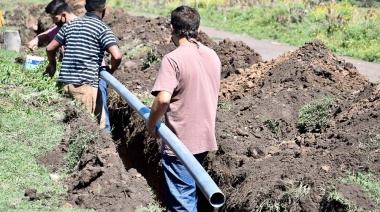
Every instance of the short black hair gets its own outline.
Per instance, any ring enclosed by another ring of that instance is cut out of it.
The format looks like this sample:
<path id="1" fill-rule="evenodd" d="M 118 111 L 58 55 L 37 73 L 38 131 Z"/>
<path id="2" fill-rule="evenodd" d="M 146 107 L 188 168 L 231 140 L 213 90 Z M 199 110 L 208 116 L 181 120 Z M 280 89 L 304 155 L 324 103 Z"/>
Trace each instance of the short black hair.
<path id="1" fill-rule="evenodd" d="M 174 33 L 181 38 L 185 37 L 188 39 L 193 38 L 197 38 L 198 34 L 198 30 L 200 23 L 200 16 L 197 10 L 193 8 L 186 6 L 180 6 L 171 12 L 171 23 L 173 27 Z"/>
<path id="2" fill-rule="evenodd" d="M 106 0 L 86 0 L 86 4 L 85 7 L 87 12 L 94 12 L 94 11 L 98 12 L 102 12 L 104 10 L 106 2 Z"/>
<path id="3" fill-rule="evenodd" d="M 71 7 L 67 4 L 65 0 L 52 0 L 45 8 L 45 12 L 49 14 L 58 15 L 62 14 L 64 12 L 72 13 L 73 12 Z"/>

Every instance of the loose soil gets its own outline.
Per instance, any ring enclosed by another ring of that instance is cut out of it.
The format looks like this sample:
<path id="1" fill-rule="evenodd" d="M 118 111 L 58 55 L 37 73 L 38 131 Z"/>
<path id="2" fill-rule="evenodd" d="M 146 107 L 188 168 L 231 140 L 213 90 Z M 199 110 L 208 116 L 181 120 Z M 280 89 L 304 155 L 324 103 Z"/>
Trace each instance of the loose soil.
<path id="1" fill-rule="evenodd" d="M 366 211 L 380 210 L 379 204 L 373 201 L 361 186 L 344 182 L 343 179 L 358 173 L 371 173 L 376 181 L 380 180 L 379 150 L 380 132 L 379 116 L 380 110 L 380 85 L 370 82 L 358 72 L 352 64 L 338 58 L 320 41 L 311 42 L 294 51 L 286 53 L 270 61 L 263 61 L 260 55 L 242 42 L 233 42 L 227 39 L 217 43 L 213 41 L 205 34 L 201 32 L 199 40 L 214 49 L 220 57 L 223 67 L 216 126 L 219 150 L 209 154 L 204 165 L 210 175 L 220 187 L 226 196 L 226 204 L 217 211 L 348 211 L 354 208 Z M 67 117 L 64 121 L 68 122 L 67 137 L 54 152 L 41 156 L 43 162 L 59 169 L 63 164 L 52 155 L 66 150 L 68 141 L 82 128 L 97 135 L 89 141 L 88 147 L 68 182 L 68 194 L 65 200 L 76 207 L 91 208 L 101 211 L 110 210 L 130 211 L 141 205 L 145 206 L 154 201 L 148 191 L 148 184 L 154 191 L 158 200 L 164 204 L 162 183 L 163 179 L 160 162 L 159 143 L 146 133 L 144 121 L 110 88 L 108 98 L 113 128 L 112 136 L 98 130 L 89 117 L 76 108 L 67 106 Z M 160 58 L 175 48 L 170 42 L 169 17 L 160 17 L 149 19 L 141 16 L 135 17 L 121 10 L 109 10 L 104 20 L 113 30 L 124 55 L 122 65 L 114 76 L 148 105 L 153 98 L 149 93 L 153 85 L 159 65 L 154 63 L 146 69 L 149 48 Z M 298 114 L 304 105 L 326 96 L 332 97 L 333 103 L 326 127 L 308 132 L 297 126 Z M 41 24 L 47 16 L 41 15 L 35 16 L 39 24 L 35 30 L 25 25 L 24 19 L 42 6 L 30 6 L 30 10 L 6 15 L 7 25 L 19 26 L 24 44 L 37 33 L 46 29 L 48 25 Z M 199 211 L 213 211 L 200 193 Z M 329 198 L 331 192 L 336 192 L 349 201 L 351 205 Z M 269 121 L 275 125 L 275 130 L 268 125 Z"/>

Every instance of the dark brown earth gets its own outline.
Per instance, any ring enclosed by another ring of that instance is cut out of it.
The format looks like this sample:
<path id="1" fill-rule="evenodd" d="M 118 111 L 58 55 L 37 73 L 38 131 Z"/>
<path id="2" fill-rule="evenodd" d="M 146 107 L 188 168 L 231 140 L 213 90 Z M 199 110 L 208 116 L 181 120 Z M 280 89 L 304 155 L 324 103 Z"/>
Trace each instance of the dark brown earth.
<path id="1" fill-rule="evenodd" d="M 354 209 L 365 211 L 375 211 L 380 209 L 379 204 L 373 201 L 361 186 L 344 182 L 341 180 L 359 173 L 371 173 L 374 179 L 379 182 L 380 178 L 379 152 L 380 130 L 379 116 L 380 110 L 380 85 L 370 82 L 360 74 L 352 64 L 338 58 L 330 52 L 322 42 L 318 41 L 307 43 L 302 47 L 265 63 L 259 54 L 241 42 L 233 42 L 227 39 L 217 44 L 201 32 L 200 41 L 214 49 L 221 59 L 223 65 L 221 86 L 216 125 L 219 150 L 208 155 L 205 165 L 206 169 L 226 196 L 226 204 L 217 211 L 347 211 Z M 146 134 L 144 122 L 114 91 L 109 90 L 108 100 L 113 128 L 112 137 L 97 129 L 96 125 L 89 121 L 90 118 L 75 108 L 67 107 L 67 137 L 54 152 L 41 157 L 44 162 L 59 169 L 62 165 L 58 159 L 50 155 L 64 151 L 70 138 L 75 136 L 79 129 L 83 128 L 97 136 L 91 139 L 83 157 L 68 181 L 68 194 L 65 200 L 76 207 L 91 208 L 101 211 L 111 209 L 129 211 L 141 205 L 147 205 L 153 201 L 148 192 L 148 184 L 155 191 L 158 200 L 162 200 L 162 184 L 163 180 L 157 142 Z M 122 10 L 110 10 L 107 14 L 104 21 L 111 26 L 118 40 L 120 47 L 126 49 L 121 67 L 114 75 L 120 81 L 143 101 L 148 104 L 152 98 L 149 93 L 155 79 L 159 63 L 155 63 L 148 68 L 142 68 L 147 60 L 147 50 L 151 49 L 159 58 L 175 48 L 170 42 L 169 21 L 167 17 L 160 17 L 152 19 L 130 16 Z M 300 110 L 304 105 L 328 95 L 333 101 L 326 127 L 308 131 L 296 126 Z M 334 191 L 350 202 L 350 206 L 327 197 Z M 39 29 L 35 31 L 26 29 L 22 38 L 24 45 Z M 199 207 L 201 211 L 213 211 L 201 197 Z M 15 22 L 6 22 L 18 24 L 26 16 L 20 13 L 20 17 L 14 17 Z M 268 119 L 277 126 L 275 134 L 268 126 Z M 131 54 L 132 50 L 140 50 L 140 54 Z"/>

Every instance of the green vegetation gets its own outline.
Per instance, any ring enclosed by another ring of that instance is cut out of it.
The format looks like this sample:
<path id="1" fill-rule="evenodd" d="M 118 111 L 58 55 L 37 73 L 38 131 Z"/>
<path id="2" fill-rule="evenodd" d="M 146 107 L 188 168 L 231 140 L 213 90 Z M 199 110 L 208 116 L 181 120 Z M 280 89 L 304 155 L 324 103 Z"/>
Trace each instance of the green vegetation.
<path id="1" fill-rule="evenodd" d="M 170 11 L 183 3 L 192 6 L 196 3 L 202 19 L 202 25 L 239 33 L 244 33 L 259 39 L 271 39 L 297 46 L 301 46 L 306 42 L 312 41 L 317 39 L 322 40 L 335 54 L 349 56 L 368 61 L 380 61 L 380 25 L 378 24 L 380 20 L 380 9 L 376 8 L 360 8 L 352 4 L 367 6 L 358 4 L 358 1 L 341 1 L 337 3 L 332 3 L 336 1 L 324 2 L 318 5 L 313 5 L 311 1 L 302 0 L 294 1 L 289 0 L 263 1 L 258 1 L 249 7 L 236 4 L 228 5 L 222 1 L 180 1 L 178 0 L 169 2 L 156 0 L 142 1 L 128 1 L 125 3 L 121 1 L 111 0 L 110 5 L 124 8 L 130 11 L 142 12 L 163 15 L 169 15 Z M 376 2 L 370 5 L 376 5 Z"/>
<path id="2" fill-rule="evenodd" d="M 152 64 L 160 62 L 161 60 L 155 51 L 150 48 L 147 52 L 147 57 L 143 62 L 143 69 L 149 68 Z"/>
<path id="3" fill-rule="evenodd" d="M 52 106 L 47 103 L 51 100 L 60 98 L 56 91 L 55 84 L 49 79 L 42 76 L 42 67 L 32 70 L 24 70 L 23 65 L 19 65 L 12 63 L 18 56 L 25 57 L 20 53 L 7 51 L 0 49 L 0 56 L 0 148 L 0 211 L 6 211 L 15 209 L 18 211 L 42 211 L 40 210 L 66 211 L 61 207 L 65 202 L 58 196 L 65 193 L 65 189 L 61 180 L 51 179 L 49 176 L 51 172 L 41 165 L 37 163 L 36 157 L 50 150 L 57 145 L 63 137 L 64 125 L 57 124 L 57 120 L 63 119 L 63 112 L 59 110 L 58 106 Z M 37 189 L 37 194 L 44 193 L 51 198 L 34 201 L 23 200 L 25 189 Z M 38 106 L 32 107 L 33 102 L 38 102 Z M 64 173 L 57 173 L 59 176 L 64 177 Z"/>
<path id="4" fill-rule="evenodd" d="M 225 101 L 221 101 L 219 102 L 218 103 L 218 109 L 222 110 L 223 111 L 230 111 L 232 107 L 230 102 Z"/>
<path id="5" fill-rule="evenodd" d="M 155 202 L 154 204 L 150 204 L 146 207 L 139 208 L 133 211 L 136 212 L 160 212 L 165 211 L 165 208 L 162 208 L 160 204 L 158 203 L 160 202 Z M 156 199 L 156 195 L 155 194 L 151 188 L 148 188 L 148 190 L 150 194 L 153 199 Z"/>
<path id="6" fill-rule="evenodd" d="M 337 192 L 335 188 L 333 188 L 328 194 L 327 199 L 329 202 L 333 202 L 338 203 L 344 206 L 350 211 L 350 210 L 353 206 L 351 205 L 350 201 L 345 198 L 339 193 Z"/>
<path id="7" fill-rule="evenodd" d="M 278 212 L 283 211 L 283 209 L 280 204 L 279 202 L 275 202 L 273 203 L 268 199 L 265 200 L 260 204 L 258 209 L 255 211 L 260 212 Z"/>
<path id="8" fill-rule="evenodd" d="M 144 96 L 142 100 L 142 103 L 146 105 L 148 108 L 152 106 L 154 99 L 151 95 L 147 95 L 149 96 Z"/>
<path id="9" fill-rule="evenodd" d="M 275 138 L 279 139 L 278 138 L 281 136 L 280 126 L 279 128 L 279 122 L 274 119 L 267 119 L 264 121 L 264 125 L 274 134 Z"/>
<path id="10" fill-rule="evenodd" d="M 73 171 L 74 167 L 77 165 L 79 161 L 82 156 L 88 141 L 92 139 L 90 138 L 94 136 L 95 135 L 88 135 L 83 129 L 79 129 L 78 133 L 74 133 L 75 137 L 71 137 L 69 141 L 68 150 L 65 159 L 65 163 L 67 168 L 69 172 Z"/>
<path id="11" fill-rule="evenodd" d="M 120 48 L 122 53 L 125 57 L 126 58 L 131 59 L 135 59 L 133 58 L 138 57 L 145 52 L 148 52 L 149 47 L 144 46 L 144 44 L 142 44 L 140 39 L 136 38 L 130 43 L 126 44 Z"/>
<path id="12" fill-rule="evenodd" d="M 320 130 L 326 127 L 327 122 L 330 116 L 330 112 L 333 102 L 333 98 L 329 97 L 326 96 L 321 99 L 312 102 L 302 107 L 299 113 L 297 123 L 297 127 L 302 131 L 306 131 L 311 132 Z"/>
<path id="13" fill-rule="evenodd" d="M 360 173 L 360 171 L 357 175 L 348 177 L 349 178 L 342 180 L 345 182 L 349 183 L 353 183 L 361 185 L 365 190 L 367 193 L 371 198 L 373 200 L 380 206 L 380 185 L 372 176 L 372 174 L 368 173 Z"/>
<path id="14" fill-rule="evenodd" d="M 19 5 L 15 4 L 18 3 L 31 3 L 46 4 L 50 2 L 50 0 L 1 0 L 0 5 L 0 10 L 1 12 L 2 10 L 4 15 L 4 11 L 10 10 L 17 8 Z"/>

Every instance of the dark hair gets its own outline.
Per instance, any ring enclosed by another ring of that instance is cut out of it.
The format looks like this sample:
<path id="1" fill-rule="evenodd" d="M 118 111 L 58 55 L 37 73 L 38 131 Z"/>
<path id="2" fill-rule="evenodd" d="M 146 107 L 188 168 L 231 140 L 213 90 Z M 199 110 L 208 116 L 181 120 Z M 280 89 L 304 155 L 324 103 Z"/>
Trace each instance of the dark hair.
<path id="1" fill-rule="evenodd" d="M 85 7 L 87 12 L 94 12 L 94 11 L 98 12 L 102 12 L 104 10 L 106 2 L 106 0 L 86 0 L 86 4 Z"/>
<path id="2" fill-rule="evenodd" d="M 191 38 L 197 38 L 198 34 L 198 30 L 200 23 L 200 16 L 197 10 L 193 8 L 186 6 L 180 6 L 171 12 L 171 23 L 173 27 L 174 33 L 181 38 L 185 37 L 189 40 Z"/>
<path id="3" fill-rule="evenodd" d="M 65 1 L 66 0 L 52 0 L 45 8 L 45 12 L 49 14 L 58 15 L 62 14 L 64 12 L 72 13 L 73 12 L 71 8 Z"/>

